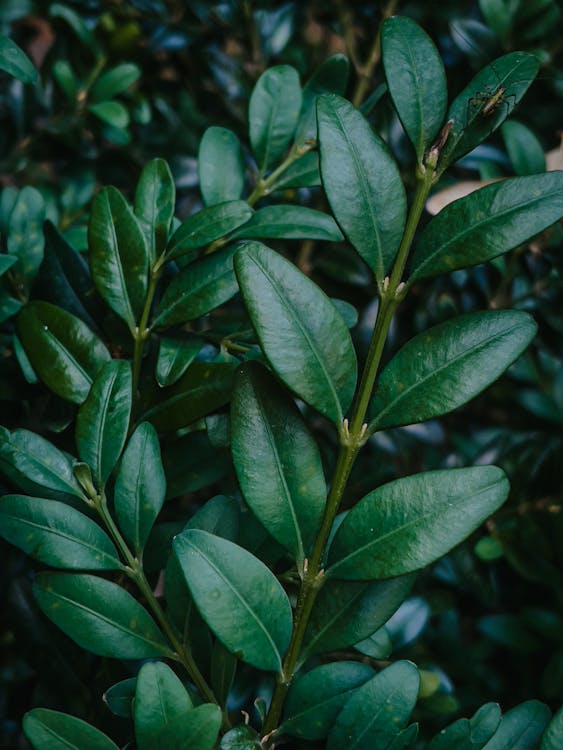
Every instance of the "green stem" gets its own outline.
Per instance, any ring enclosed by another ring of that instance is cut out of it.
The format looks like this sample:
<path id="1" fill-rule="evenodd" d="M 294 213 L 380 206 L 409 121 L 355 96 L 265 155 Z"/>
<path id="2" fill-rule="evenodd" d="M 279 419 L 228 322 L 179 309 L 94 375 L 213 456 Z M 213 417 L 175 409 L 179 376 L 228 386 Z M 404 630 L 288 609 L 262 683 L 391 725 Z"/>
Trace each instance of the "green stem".
<path id="1" fill-rule="evenodd" d="M 302 145 L 293 147 L 286 158 L 268 177 L 264 179 L 260 177 L 256 185 L 246 201 L 252 208 L 262 197 L 268 195 L 276 181 L 294 162 L 298 160 L 313 148 L 313 144 L 306 143 Z"/>
<path id="2" fill-rule="evenodd" d="M 330 531 L 339 508 L 356 458 L 367 439 L 366 427 L 364 423 L 380 364 L 390 325 L 396 309 L 403 297 L 403 285 L 401 281 L 408 255 L 428 194 L 433 183 L 434 173 L 431 169 L 420 175 L 402 239 L 390 278 L 386 278 L 380 287 L 380 303 L 367 357 L 352 409 L 352 415 L 349 428 L 346 419 L 340 434 L 340 447 L 323 518 L 308 565 L 304 566 L 303 577 L 294 616 L 294 626 L 290 643 L 274 691 L 269 711 L 264 724 L 263 736 L 273 735 L 278 725 L 286 695 L 293 678 L 310 616 L 317 595 L 325 580 L 322 564 Z"/>
<path id="3" fill-rule="evenodd" d="M 134 342 L 134 346 L 132 370 L 132 390 L 134 402 L 138 399 L 138 389 L 143 356 L 145 343 L 150 334 L 150 328 L 148 322 L 152 305 L 158 282 L 160 278 L 164 264 L 164 258 L 160 257 L 155 263 L 151 270 L 148 288 L 139 324 L 132 332 Z"/>

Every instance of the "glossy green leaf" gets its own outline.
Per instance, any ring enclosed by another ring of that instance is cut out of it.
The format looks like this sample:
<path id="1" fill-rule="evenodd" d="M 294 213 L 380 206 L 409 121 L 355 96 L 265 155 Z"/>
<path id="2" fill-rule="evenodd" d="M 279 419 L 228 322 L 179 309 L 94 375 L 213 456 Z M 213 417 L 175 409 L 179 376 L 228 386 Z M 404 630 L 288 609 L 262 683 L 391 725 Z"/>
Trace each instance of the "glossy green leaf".
<path id="1" fill-rule="evenodd" d="M 211 629 L 224 644 L 242 660 L 260 669 L 278 672 L 281 668 L 281 661 L 290 640 L 292 628 L 291 606 L 285 592 L 272 572 L 261 562 L 247 551 L 229 541 L 200 530 L 187 530 L 174 539 L 174 550 L 182 569 L 191 593 L 202 616 Z"/>
<path id="2" fill-rule="evenodd" d="M 38 74 L 36 68 L 28 57 L 18 45 L 7 36 L 0 34 L 0 69 L 5 71 L 17 79 L 25 83 L 35 84 L 38 79 Z"/>
<path id="3" fill-rule="evenodd" d="M 13 351 L 26 382 L 35 386 L 39 381 L 18 337 L 15 333 L 12 338 L 13 346 Z"/>
<path id="4" fill-rule="evenodd" d="M 98 655 L 122 659 L 141 659 L 162 656 L 171 657 L 171 652 L 157 626 L 144 608 L 125 590 L 113 582 L 89 574 L 41 573 L 35 578 L 34 595 L 42 611 L 65 633 L 81 647 Z"/>
<path id="5" fill-rule="evenodd" d="M 263 747 L 258 734 L 253 728 L 247 725 L 240 725 L 228 731 L 221 739 L 219 750 L 262 750 Z"/>
<path id="6" fill-rule="evenodd" d="M 111 358 L 103 343 L 82 321 L 71 314 L 47 302 L 33 301 L 20 311 L 17 321 L 17 332 L 31 364 L 37 374 L 47 387 L 65 400 L 80 404 L 86 399 L 93 381 L 100 368 Z"/>
<path id="7" fill-rule="evenodd" d="M 334 219 L 329 215 L 317 210 L 302 206 L 273 205 L 257 210 L 251 219 L 234 233 L 233 239 L 272 238 L 299 239 L 313 239 L 325 241 L 338 242 L 344 239 Z"/>
<path id="8" fill-rule="evenodd" d="M 162 390 L 155 404 L 146 410 L 142 416 L 144 420 L 150 421 L 159 432 L 176 430 L 194 423 L 227 403 L 231 395 L 234 368 L 231 364 L 221 363 L 208 363 L 195 361 L 188 369 L 184 376 L 172 386 Z"/>
<path id="9" fill-rule="evenodd" d="M 328 738 L 327 750 L 357 750 L 368 747 L 372 750 L 386 750 L 392 741 L 408 720 L 416 703 L 420 680 L 418 670 L 411 662 L 399 661 L 386 668 L 354 692 L 338 715 Z"/>
<path id="10" fill-rule="evenodd" d="M 415 578 L 412 574 L 386 580 L 367 583 L 363 582 L 328 580 L 318 595 L 306 630 L 302 655 L 302 660 L 314 654 L 338 650 L 351 646 L 365 639 L 383 625 L 399 607 L 407 596 Z"/>
<path id="11" fill-rule="evenodd" d="M 198 171 L 200 188 L 205 204 L 208 206 L 239 199 L 243 191 L 245 180 L 245 167 L 243 151 L 238 137 L 229 129 L 212 125 L 205 132 L 200 142 L 198 157 Z"/>
<path id="12" fill-rule="evenodd" d="M 319 158 L 318 151 L 309 151 L 295 161 L 274 180 L 270 190 L 272 192 L 285 188 L 312 187 L 321 185 Z"/>
<path id="13" fill-rule="evenodd" d="M 79 409 L 76 421 L 76 442 L 79 458 L 91 467 L 96 485 L 101 489 L 118 461 L 127 436 L 132 405 L 132 377 L 130 364 L 123 360 L 112 360 L 104 365 L 97 375 L 88 396 Z"/>
<path id="14" fill-rule="evenodd" d="M 462 541 L 503 504 L 510 486 L 502 470 L 491 465 L 469 468 L 427 472 L 402 478 L 389 483 L 368 494 L 353 507 L 340 526 L 330 547 L 327 575 L 334 578 L 371 580 L 399 575 L 419 569 L 436 560 Z"/>
<path id="15" fill-rule="evenodd" d="M 193 249 L 202 247 L 232 232 L 251 218 L 253 211 L 246 201 L 240 200 L 232 200 L 210 206 L 195 213 L 180 225 L 171 238 L 167 250 L 167 259 L 174 259 Z"/>
<path id="16" fill-rule="evenodd" d="M 557 711 L 547 727 L 543 735 L 540 750 L 559 750 L 559 748 L 563 746 L 563 707 Z"/>
<path id="17" fill-rule="evenodd" d="M 365 664 L 344 661 L 323 665 L 312 670 L 299 678 L 291 685 L 284 708 L 284 719 L 279 731 L 307 740 L 321 740 L 327 736 L 335 720 L 336 715 L 350 698 L 353 691 L 374 677 L 374 670 Z"/>
<path id="18" fill-rule="evenodd" d="M 197 511 L 190 519 L 186 525 L 185 529 L 199 529 L 232 541 L 236 540 L 238 536 L 239 526 L 239 518 L 240 514 L 238 502 L 234 499 L 223 495 L 217 495 L 206 502 L 204 506 Z"/>
<path id="19" fill-rule="evenodd" d="M 388 747 L 388 750 L 414 750 L 416 741 L 418 734 L 418 724 L 412 724 L 398 733 Z"/>
<path id="20" fill-rule="evenodd" d="M 130 119 L 129 111 L 121 102 L 112 100 L 110 101 L 103 101 L 93 104 L 88 105 L 88 110 L 104 123 L 116 128 L 125 128 L 129 125 Z"/>
<path id="21" fill-rule="evenodd" d="M 508 311 L 477 312 L 455 318 L 432 328 L 414 338 L 399 351 L 382 373 L 370 406 L 370 431 L 419 422 L 445 414 L 470 400 L 498 378 L 526 348 L 536 333 L 537 327 L 533 319 L 526 312 Z"/>
<path id="22" fill-rule="evenodd" d="M 393 644 L 391 638 L 387 629 L 383 626 L 373 633 L 367 638 L 354 645 L 355 650 L 374 659 L 388 659 L 393 650 Z"/>
<path id="23" fill-rule="evenodd" d="M 18 259 L 16 256 L 4 255 L 0 255 L 0 276 L 4 274 L 8 270 L 16 263 Z"/>
<path id="24" fill-rule="evenodd" d="M 93 201 L 88 230 L 88 237 L 90 249 L 89 258 L 93 280 L 100 294 L 109 306 L 133 329 L 141 314 L 147 290 L 148 278 L 149 251 L 139 222 L 121 194 L 113 186 L 101 190 Z"/>
<path id="25" fill-rule="evenodd" d="M 280 65 L 269 68 L 260 76 L 251 94 L 249 105 L 249 128 L 250 140 L 259 168 L 262 173 L 274 164 L 283 155 L 293 136 L 298 123 L 302 101 L 302 93 L 297 71 L 289 65 Z"/>
<path id="26" fill-rule="evenodd" d="M 539 62 L 534 55 L 524 52 L 512 52 L 497 59 L 478 73 L 456 98 L 453 102 L 446 116 L 446 121 L 453 120 L 448 138 L 440 156 L 438 167 L 440 173 L 451 163 L 459 159 L 474 148 L 499 127 L 523 97 L 538 72 Z"/>
<path id="27" fill-rule="evenodd" d="M 182 715 L 177 717 L 159 734 L 158 743 L 167 750 L 183 750 L 187 748 L 201 750 L 215 750 L 222 719 L 220 707 L 214 704 L 203 704 L 186 712 Z M 153 743 L 151 750 L 155 747 Z"/>
<path id="28" fill-rule="evenodd" d="M 546 164 L 543 147 L 533 132 L 526 125 L 514 120 L 503 123 L 501 130 L 503 140 L 515 173 L 520 176 L 531 175 L 545 172 Z"/>
<path id="29" fill-rule="evenodd" d="M 56 711 L 41 708 L 37 708 L 28 712 L 23 718 L 23 728 L 25 733 L 35 750 L 85 750 L 118 750 L 117 745 L 106 735 L 88 723 L 76 717 Z"/>
<path id="30" fill-rule="evenodd" d="M 159 342 L 159 348 L 156 369 L 156 379 L 159 385 L 163 387 L 172 385 L 179 380 L 197 356 L 203 345 L 202 340 L 176 337 L 176 338 L 161 336 Z"/>
<path id="31" fill-rule="evenodd" d="M 114 715 L 124 718 L 132 718 L 132 711 L 137 679 L 135 676 L 121 681 L 111 686 L 103 695 L 103 701 Z"/>
<path id="32" fill-rule="evenodd" d="M 426 150 L 431 146 L 441 127 L 447 107 L 447 89 L 444 67 L 438 51 L 430 38 L 417 23 L 406 16 L 394 16 L 387 19 L 383 25 L 381 34 L 382 56 L 389 93 L 404 129 L 414 147 L 418 162 L 422 163 Z"/>
<path id="33" fill-rule="evenodd" d="M 180 323 L 184 323 L 202 316 L 226 302 L 239 290 L 233 268 L 233 259 L 236 248 L 232 247 L 204 257 L 191 263 L 174 278 L 164 293 L 155 314 L 155 319 L 152 324 L 153 328 Z"/>
<path id="34" fill-rule="evenodd" d="M 402 237 L 406 214 L 406 195 L 398 168 L 385 143 L 373 130 L 367 120 L 347 101 L 335 95 L 325 95 L 319 98 L 317 105 L 322 179 L 324 188 L 335 218 L 351 243 L 374 272 L 380 282 L 393 262 Z"/>
<path id="35" fill-rule="evenodd" d="M 317 98 L 323 94 L 332 93 L 344 96 L 347 88 L 350 69 L 350 62 L 344 54 L 335 54 L 325 60 L 306 83 L 303 89 L 303 97 L 300 115 L 295 137 L 295 143 L 302 144 L 309 140 L 317 140 L 316 106 Z"/>
<path id="36" fill-rule="evenodd" d="M 162 159 L 154 159 L 143 168 L 135 192 L 134 210 L 144 232 L 149 250 L 150 259 L 153 264 L 166 247 L 175 208 L 175 187 L 172 175 L 166 161 Z"/>
<path id="37" fill-rule="evenodd" d="M 470 720 L 463 718 L 458 720 L 441 731 L 429 742 L 427 750 L 451 750 L 452 746 L 459 750 L 481 750 L 498 728 L 501 718 L 501 712 L 498 704 L 490 703 L 481 707 Z"/>
<path id="38" fill-rule="evenodd" d="M 110 570 L 122 568 L 116 548 L 108 536 L 94 521 L 74 508 L 56 500 L 18 495 L 6 495 L 0 501 L 0 536 L 22 549 L 36 559 L 48 565 L 60 568 L 94 570 Z"/>
<path id="39" fill-rule="evenodd" d="M 520 704 L 503 715 L 499 727 L 491 739 L 484 746 L 483 750 L 535 750 L 542 735 L 551 718 L 551 711 L 546 705 L 536 700 L 531 700 Z"/>
<path id="40" fill-rule="evenodd" d="M 96 79 L 89 93 L 89 97 L 91 101 L 96 102 L 108 100 L 124 91 L 137 81 L 141 75 L 141 70 L 136 64 L 129 62 L 122 63 L 106 71 Z"/>
<path id="41" fill-rule="evenodd" d="M 351 339 L 343 320 L 326 295 L 291 263 L 267 247 L 256 242 L 247 242 L 235 257 L 235 269 L 245 303 L 263 350 L 275 371 L 286 385 L 305 401 L 339 425 L 351 402 L 356 384 L 357 363 Z"/>
<path id="42" fill-rule="evenodd" d="M 563 170 L 539 175 L 509 179 L 489 185 L 453 202 L 444 208 L 427 226 L 421 235 L 412 260 L 412 271 L 409 282 L 485 262 L 518 246 L 559 220 L 563 214 Z"/>
<path id="43" fill-rule="evenodd" d="M 18 488 L 30 494 L 41 494 L 49 498 L 62 499 L 73 496 L 82 499 L 83 493 L 73 474 L 73 458 L 59 450 L 46 439 L 30 431 L 20 429 L 10 432 L 0 427 L 0 469 Z"/>
<path id="44" fill-rule="evenodd" d="M 28 292 L 44 257 L 44 245 L 43 224 L 45 217 L 45 200 L 39 191 L 31 187 L 26 187 L 19 191 L 9 215 L 6 243 L 8 254 L 17 256 L 17 262 L 11 271 L 17 285 L 21 287 L 24 292 Z"/>
<path id="45" fill-rule="evenodd" d="M 128 542 L 132 545 L 136 553 L 140 555 L 156 518 L 164 502 L 166 490 L 166 482 L 162 465 L 158 437 L 154 428 L 149 422 L 143 422 L 137 428 L 131 437 L 122 458 L 115 484 L 114 495 L 115 510 L 120 528 Z"/>
<path id="46" fill-rule="evenodd" d="M 326 488 L 320 456 L 316 445 L 291 397 L 264 368 L 257 364 L 247 363 L 239 373 L 233 394 L 231 412 L 233 459 L 239 482 L 247 503 L 270 534 L 288 549 L 300 565 L 305 559 L 316 536 L 323 514 L 326 498 Z"/>
<path id="47" fill-rule="evenodd" d="M 134 705 L 134 720 L 136 741 L 138 750 L 153 750 L 161 741 L 162 734 L 176 720 L 194 707 L 183 684 L 173 671 L 165 664 L 161 662 L 152 662 L 143 665 L 137 676 Z"/>
<path id="48" fill-rule="evenodd" d="M 75 101 L 80 88 L 80 82 L 72 67 L 68 61 L 63 59 L 59 59 L 54 62 L 52 66 L 52 73 L 53 77 L 69 101 Z"/>

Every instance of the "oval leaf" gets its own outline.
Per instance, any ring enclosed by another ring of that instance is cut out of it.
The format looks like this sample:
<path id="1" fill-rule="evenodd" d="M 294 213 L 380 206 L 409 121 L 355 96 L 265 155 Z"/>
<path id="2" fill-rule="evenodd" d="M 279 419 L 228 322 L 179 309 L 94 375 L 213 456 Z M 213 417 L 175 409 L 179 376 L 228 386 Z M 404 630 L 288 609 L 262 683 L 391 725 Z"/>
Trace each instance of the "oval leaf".
<path id="1" fill-rule="evenodd" d="M 122 360 L 113 360 L 104 365 L 96 377 L 87 398 L 78 411 L 76 423 L 76 441 L 79 458 L 90 466 L 98 489 L 102 488 L 120 457 L 127 435 L 132 404 L 132 379 L 130 363 Z"/>
<path id="2" fill-rule="evenodd" d="M 451 750 L 452 746 L 459 750 L 481 750 L 498 728 L 501 718 L 501 712 L 498 704 L 490 703 L 481 707 L 470 720 L 463 717 L 444 729 L 429 742 L 427 750 Z"/>
<path id="3" fill-rule="evenodd" d="M 132 718 L 132 712 L 133 702 L 135 695 L 136 677 L 132 677 L 121 681 L 110 687 L 103 695 L 103 701 L 114 715 L 124 718 Z"/>
<path id="4" fill-rule="evenodd" d="M 34 594 L 42 610 L 52 621 L 81 647 L 98 655 L 124 659 L 140 659 L 172 655 L 160 631 L 145 609 L 127 592 L 117 584 L 95 576 L 84 574 L 42 573 L 37 576 L 34 586 Z"/>
<path id="5" fill-rule="evenodd" d="M 372 750 L 386 750 L 391 742 L 408 721 L 416 703 L 420 681 L 418 670 L 412 662 L 400 661 L 388 667 L 355 691 L 338 715 L 329 736 L 326 750 L 357 750 L 368 747 Z"/>
<path id="6" fill-rule="evenodd" d="M 185 688 L 180 680 L 172 670 L 165 664 L 161 662 L 145 663 L 138 673 L 136 684 L 134 706 L 134 716 L 135 734 L 138 750 L 153 750 L 159 742 L 161 733 L 170 727 L 172 723 L 191 709 L 193 705 Z"/>
<path id="7" fill-rule="evenodd" d="M 244 661 L 260 669 L 271 671 L 280 671 L 282 657 L 288 647 L 292 629 L 291 607 L 286 594 L 274 575 L 264 564 L 244 549 L 227 540 L 199 530 L 187 530 L 174 539 L 174 550 L 182 569 L 191 593 L 202 616 L 212 630 L 228 649 Z"/>
<path id="8" fill-rule="evenodd" d="M 249 105 L 249 118 L 250 142 L 261 172 L 265 171 L 282 156 L 293 136 L 298 122 L 302 101 L 302 93 L 297 71 L 289 65 L 279 65 L 268 69 L 259 78 L 251 94 Z"/>
<path id="9" fill-rule="evenodd" d="M 124 91 L 137 81 L 141 75 L 141 71 L 139 67 L 133 63 L 122 63 L 106 71 L 96 79 L 89 93 L 91 100 L 96 101 L 108 100 Z"/>
<path id="10" fill-rule="evenodd" d="M 510 486 L 502 470 L 492 465 L 469 468 L 427 472 L 407 477 L 388 483 L 365 496 L 347 515 L 338 530 L 330 548 L 327 575 L 335 578 L 367 580 L 392 577 L 420 569 L 442 556 L 468 536 L 505 501 Z"/>
<path id="11" fill-rule="evenodd" d="M 63 747 L 68 750 L 119 750 L 117 745 L 108 737 L 99 730 L 82 720 L 70 715 L 48 709 L 36 708 L 26 714 L 23 720 L 23 728 L 25 734 L 36 750 L 59 750 Z"/>
<path id="12" fill-rule="evenodd" d="M 326 295 L 292 264 L 264 245 L 249 242 L 235 255 L 235 269 L 244 300 L 263 350 L 275 371 L 287 386 L 305 401 L 339 425 L 352 400 L 356 382 L 357 362 L 350 335 L 342 318 Z"/>
<path id="13" fill-rule="evenodd" d="M 381 281 L 394 259 L 402 237 L 406 214 L 406 197 L 399 170 L 385 143 L 375 133 L 366 119 L 347 101 L 335 95 L 325 95 L 319 98 L 317 105 L 322 179 L 324 188 L 334 215 L 350 242 L 374 272 L 377 279 Z"/>
<path id="14" fill-rule="evenodd" d="M 141 315 L 147 290 L 148 276 L 149 254 L 144 235 L 137 219 L 121 194 L 112 186 L 100 191 L 93 201 L 88 230 L 90 268 L 94 282 L 100 294 L 112 310 L 133 329 Z"/>
<path id="15" fill-rule="evenodd" d="M 491 739 L 484 745 L 483 750 L 535 750 L 544 730 L 551 718 L 551 710 L 544 704 L 534 699 L 520 704 L 503 715 L 499 727 Z"/>
<path id="16" fill-rule="evenodd" d="M 502 126 L 501 131 L 505 146 L 515 173 L 520 176 L 532 175 L 545 172 L 546 168 L 546 161 L 543 146 L 533 132 L 525 125 L 514 120 L 505 122 Z"/>
<path id="17" fill-rule="evenodd" d="M 176 338 L 161 336 L 159 342 L 158 358 L 156 368 L 156 380 L 161 387 L 172 385 L 179 380 L 197 356 L 202 348 L 203 342 L 197 339 L 180 338 Z"/>
<path id="18" fill-rule="evenodd" d="M 136 189 L 134 207 L 135 213 L 144 231 L 152 264 L 166 247 L 170 228 L 174 214 L 175 206 L 175 187 L 172 175 L 166 161 L 162 159 L 154 159 L 143 168 Z"/>
<path id="19" fill-rule="evenodd" d="M 66 400 L 80 404 L 86 399 L 93 381 L 103 364 L 110 359 L 109 353 L 100 339 L 79 319 L 64 310 L 45 302 L 33 301 L 20 311 L 17 321 L 17 332 L 31 364 L 38 376 L 52 391 Z"/>
<path id="20" fill-rule="evenodd" d="M 323 94 L 332 93 L 344 96 L 347 88 L 350 69 L 350 62 L 344 54 L 335 54 L 324 61 L 307 82 L 303 88 L 303 98 L 300 116 L 295 138 L 296 144 L 302 144 L 309 140 L 317 140 L 316 108 L 317 98 Z"/>
<path id="21" fill-rule="evenodd" d="M 413 269 L 408 284 L 420 279 L 483 263 L 518 246 L 559 220 L 563 215 L 563 171 L 505 180 L 484 187 L 447 205 L 427 226 L 421 235 L 412 260 Z"/>
<path id="22" fill-rule="evenodd" d="M 97 570 L 109 570 L 122 568 L 115 546 L 103 530 L 91 519 L 74 508 L 55 500 L 17 495 L 6 495 L 0 501 L 0 536 L 19 547 L 36 559 L 46 564 L 59 568 Z"/>
<path id="23" fill-rule="evenodd" d="M 241 488 L 249 506 L 268 531 L 293 554 L 300 565 L 308 553 L 317 533 L 325 507 L 326 491 L 321 461 L 317 447 L 292 399 L 260 365 L 247 363 L 239 372 L 232 398 L 231 425 L 233 460 Z"/>
<path id="24" fill-rule="evenodd" d="M 375 394 L 370 406 L 370 431 L 419 422 L 448 413 L 468 401 L 497 379 L 528 345 L 536 333 L 537 327 L 530 315 L 520 311 L 485 311 L 458 317 L 427 330 L 410 341 L 393 358 L 380 377 Z"/>
<path id="25" fill-rule="evenodd" d="M 422 163 L 425 152 L 432 144 L 444 119 L 447 103 L 447 89 L 444 67 L 438 51 L 430 38 L 417 23 L 405 16 L 393 16 L 384 22 L 381 35 L 382 55 L 388 89 L 400 120 L 406 133 L 414 147 L 418 162 Z"/>
<path id="26" fill-rule="evenodd" d="M 28 57 L 18 45 L 7 36 L 0 34 L 0 69 L 5 71 L 20 81 L 33 84 L 37 82 L 38 78 L 38 74 L 35 67 Z"/>
<path id="27" fill-rule="evenodd" d="M 200 142 L 198 158 L 198 171 L 200 188 L 205 204 L 209 206 L 227 201 L 238 200 L 241 196 L 244 187 L 245 177 L 245 164 L 241 145 L 237 136 L 230 129 L 214 126 L 210 126 L 205 132 Z"/>
<path id="28" fill-rule="evenodd" d="M 206 245 L 225 236 L 247 222 L 251 218 L 253 211 L 246 201 L 238 200 L 233 200 L 207 207 L 195 213 L 180 225 L 171 238 L 167 250 L 167 259 L 174 259 L 189 251 Z"/>
<path id="29" fill-rule="evenodd" d="M 162 465 L 159 442 L 155 429 L 149 422 L 142 422 L 131 436 L 123 456 L 115 483 L 114 496 L 115 512 L 122 532 L 139 556 L 143 549 L 155 520 L 163 505 L 166 492 L 166 482 Z"/>
<path id="30" fill-rule="evenodd" d="M 547 727 L 543 735 L 540 750 L 557 750 L 563 746 L 563 707 L 561 707 L 555 715 Z"/>
<path id="31" fill-rule="evenodd" d="M 290 688 L 284 710 L 284 720 L 278 731 L 309 740 L 321 740 L 327 736 L 335 720 L 335 716 L 349 699 L 353 691 L 374 677 L 374 670 L 366 665 L 353 662 L 340 662 L 317 667 L 295 681 Z"/>
<path id="32" fill-rule="evenodd" d="M 234 233 L 233 239 L 256 238 L 313 239 L 324 241 L 338 242 L 344 239 L 333 218 L 327 214 L 307 207 L 283 205 L 273 205 L 257 210 L 251 219 Z"/>

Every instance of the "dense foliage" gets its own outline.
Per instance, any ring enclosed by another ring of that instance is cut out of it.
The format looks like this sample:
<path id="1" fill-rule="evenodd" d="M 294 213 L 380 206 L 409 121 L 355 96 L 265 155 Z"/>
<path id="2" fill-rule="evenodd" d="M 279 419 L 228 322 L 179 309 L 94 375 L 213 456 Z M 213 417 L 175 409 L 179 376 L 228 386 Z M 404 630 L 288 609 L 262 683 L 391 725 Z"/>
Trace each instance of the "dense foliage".
<path id="1" fill-rule="evenodd" d="M 561 272 L 563 163 L 557 141 L 563 90 L 559 6 L 553 0 L 450 2 L 437 11 L 425 3 L 207 2 L 56 3 L 13 0 L 0 8 L 0 176 L 0 400 L 2 661 L 0 747 L 50 748 L 180 747 L 248 750 L 287 743 L 289 747 L 550 750 L 563 746 L 562 490 L 559 467 L 563 405 Z"/>

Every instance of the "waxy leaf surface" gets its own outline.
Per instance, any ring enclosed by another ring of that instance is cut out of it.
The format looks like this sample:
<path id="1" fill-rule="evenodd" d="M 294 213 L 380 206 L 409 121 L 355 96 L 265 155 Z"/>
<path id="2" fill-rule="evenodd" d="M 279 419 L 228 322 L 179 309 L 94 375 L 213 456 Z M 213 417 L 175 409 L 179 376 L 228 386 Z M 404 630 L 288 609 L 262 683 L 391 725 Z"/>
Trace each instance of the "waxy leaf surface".
<path id="1" fill-rule="evenodd" d="M 251 218 L 253 211 L 246 201 L 238 200 L 232 200 L 207 207 L 197 212 L 184 221 L 174 233 L 169 242 L 167 249 L 167 259 L 174 259 L 192 250 L 206 245 L 228 234 L 247 222 Z"/>
<path id="2" fill-rule="evenodd" d="M 225 127 L 211 126 L 205 132 L 200 142 L 198 158 L 199 185 L 205 204 L 209 206 L 240 198 L 244 187 L 245 177 L 245 167 L 243 151 L 239 140 L 235 133 Z"/>
<path id="3" fill-rule="evenodd" d="M 233 236 L 234 239 L 271 238 L 302 239 L 312 239 L 336 242 L 342 241 L 344 238 L 333 218 L 329 215 L 317 210 L 302 206 L 274 205 L 262 208 L 256 211 L 250 220 L 236 231 Z"/>
<path id="4" fill-rule="evenodd" d="M 174 214 L 175 204 L 175 185 L 168 164 L 162 159 L 154 159 L 147 164 L 142 171 L 136 189 L 135 196 L 134 209 L 145 236 L 151 262 L 154 263 L 157 258 L 164 250 L 167 244 L 169 231 Z"/>
<path id="5" fill-rule="evenodd" d="M 551 711 L 545 704 L 535 700 L 529 700 L 517 706 L 504 714 L 497 730 L 493 736 L 484 746 L 483 750 L 535 750 L 542 735 L 551 718 Z"/>
<path id="6" fill-rule="evenodd" d="M 56 711 L 42 708 L 35 708 L 25 715 L 23 721 L 23 727 L 25 734 L 36 750 L 91 750 L 118 750 L 118 746 L 106 735 L 96 728 L 84 721 L 76 717 Z"/>

